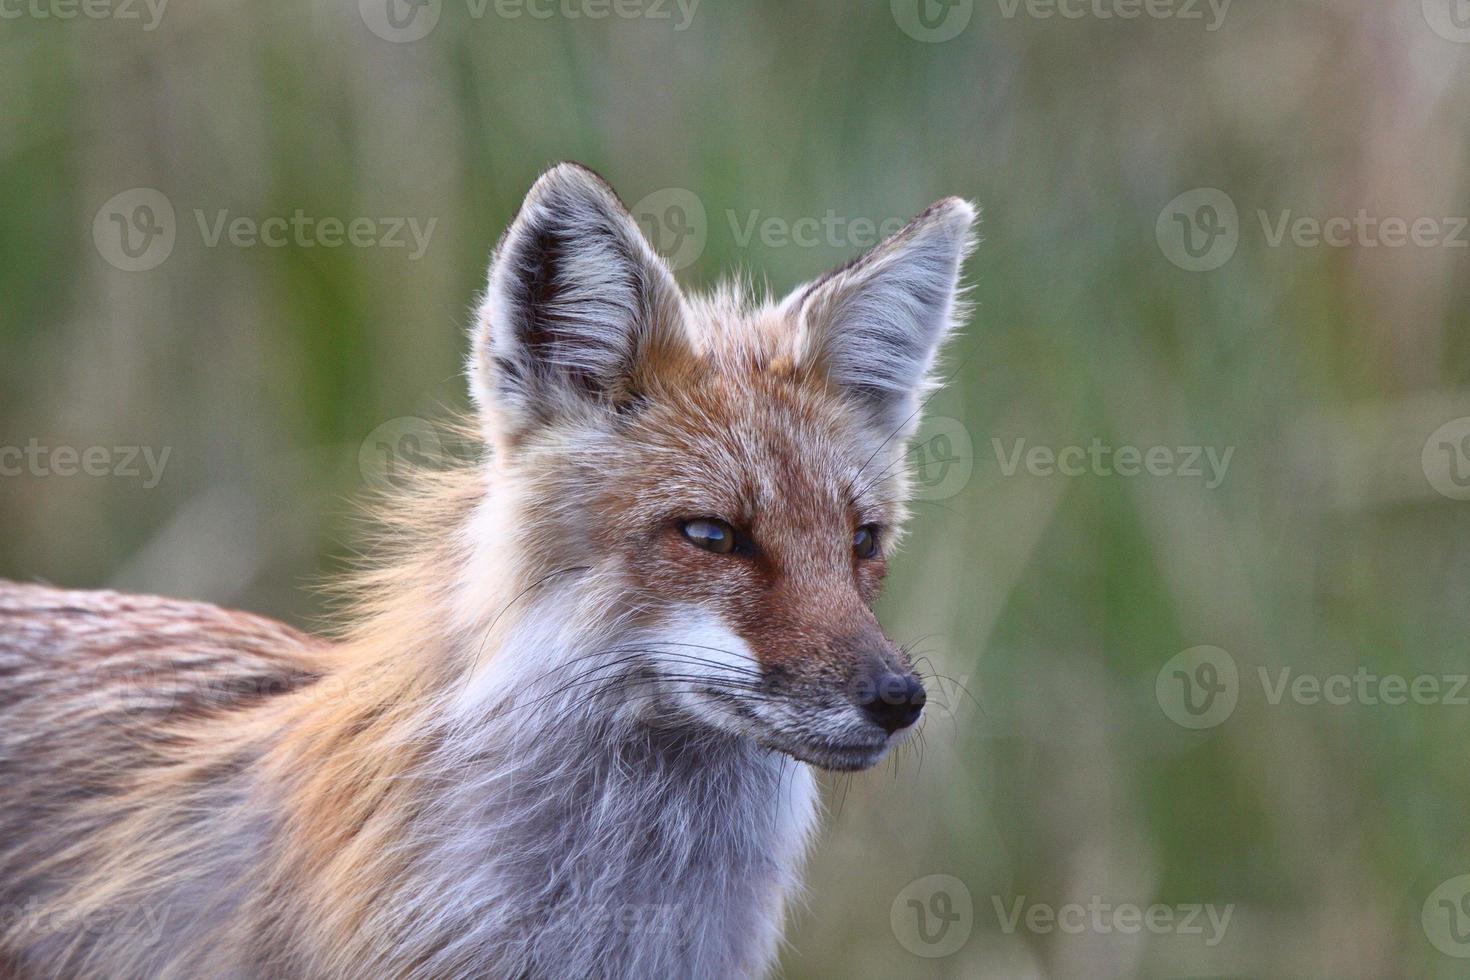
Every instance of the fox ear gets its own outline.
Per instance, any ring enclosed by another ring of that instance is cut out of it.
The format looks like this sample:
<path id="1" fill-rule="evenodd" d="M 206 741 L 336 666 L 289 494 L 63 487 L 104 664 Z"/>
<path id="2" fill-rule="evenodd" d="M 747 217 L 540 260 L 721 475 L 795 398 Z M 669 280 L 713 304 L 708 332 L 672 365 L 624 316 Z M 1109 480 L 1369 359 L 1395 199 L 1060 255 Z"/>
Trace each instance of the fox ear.
<path id="1" fill-rule="evenodd" d="M 822 371 L 833 385 L 851 394 L 889 435 L 906 440 L 917 426 L 922 402 L 934 385 L 932 371 L 939 347 L 965 311 L 958 301 L 960 267 L 974 245 L 971 229 L 977 215 L 974 206 L 957 197 L 937 202 L 859 259 L 794 292 L 782 305 L 796 323 L 800 359 Z"/>
<path id="2" fill-rule="evenodd" d="M 513 447 L 531 428 L 557 417 L 599 410 L 615 410 L 635 400 L 637 367 L 661 345 L 682 343 L 681 295 L 671 274 L 611 188 L 594 172 L 577 164 L 560 163 L 538 178 L 493 254 L 472 343 L 470 370 L 472 396 L 492 443 Z"/>

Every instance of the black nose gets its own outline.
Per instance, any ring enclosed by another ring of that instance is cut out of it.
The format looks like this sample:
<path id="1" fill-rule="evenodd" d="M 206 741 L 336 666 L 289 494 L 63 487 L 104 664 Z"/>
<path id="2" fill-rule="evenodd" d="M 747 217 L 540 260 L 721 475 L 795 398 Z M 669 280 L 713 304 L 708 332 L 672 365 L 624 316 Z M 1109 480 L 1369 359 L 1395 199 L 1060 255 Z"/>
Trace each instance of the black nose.
<path id="1" fill-rule="evenodd" d="M 926 692 L 916 676 L 884 672 L 873 678 L 860 693 L 858 703 L 867 715 L 890 735 L 913 724 L 918 718 L 926 701 Z"/>

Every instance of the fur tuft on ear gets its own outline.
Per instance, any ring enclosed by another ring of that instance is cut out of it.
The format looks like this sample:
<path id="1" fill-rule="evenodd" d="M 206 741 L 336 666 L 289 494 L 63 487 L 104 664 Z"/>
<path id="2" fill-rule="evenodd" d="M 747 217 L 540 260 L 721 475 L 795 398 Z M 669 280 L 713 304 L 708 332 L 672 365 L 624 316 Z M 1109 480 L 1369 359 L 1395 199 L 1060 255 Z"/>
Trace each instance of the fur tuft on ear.
<path id="1" fill-rule="evenodd" d="M 974 246 L 972 227 L 978 214 L 974 206 L 958 197 L 937 201 L 900 230 L 856 260 L 795 291 L 783 304 L 783 310 L 795 320 L 801 361 L 822 370 L 833 385 L 848 392 L 871 413 L 875 423 L 900 440 L 909 438 L 917 427 L 922 402 L 933 385 L 932 371 L 939 347 L 966 311 L 958 301 L 961 265 Z"/>
<path id="2" fill-rule="evenodd" d="M 472 396 L 491 440 L 500 446 L 514 445 L 532 428 L 548 420 L 594 409 L 616 409 L 638 398 L 634 383 L 637 364 L 662 345 L 682 343 L 682 297 L 666 264 L 648 243 L 615 193 L 596 173 L 578 164 L 561 162 L 538 178 L 493 254 L 472 343 L 470 370 Z"/>

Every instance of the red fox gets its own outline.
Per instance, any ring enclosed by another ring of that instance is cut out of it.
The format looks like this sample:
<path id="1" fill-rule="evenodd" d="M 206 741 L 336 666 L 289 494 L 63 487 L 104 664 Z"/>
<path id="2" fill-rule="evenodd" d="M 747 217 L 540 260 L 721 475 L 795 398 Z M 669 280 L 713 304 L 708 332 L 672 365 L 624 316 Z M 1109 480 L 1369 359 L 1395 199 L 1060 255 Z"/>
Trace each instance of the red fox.
<path id="1" fill-rule="evenodd" d="M 920 719 L 926 692 L 905 652 L 886 637 L 870 609 L 907 513 L 906 447 L 934 381 L 937 350 L 961 317 L 960 268 L 972 244 L 973 206 L 955 197 L 939 201 L 863 256 L 773 302 L 726 285 L 707 296 L 686 296 L 610 187 L 581 165 L 560 164 L 540 176 L 494 251 L 467 358 L 478 456 L 453 470 L 430 472 L 385 507 L 383 556 L 351 582 L 347 625 L 328 639 L 206 604 L 0 583 L 0 977 L 185 978 L 759 977 L 772 969 L 818 807 L 811 767 L 855 771 L 875 765 Z"/>

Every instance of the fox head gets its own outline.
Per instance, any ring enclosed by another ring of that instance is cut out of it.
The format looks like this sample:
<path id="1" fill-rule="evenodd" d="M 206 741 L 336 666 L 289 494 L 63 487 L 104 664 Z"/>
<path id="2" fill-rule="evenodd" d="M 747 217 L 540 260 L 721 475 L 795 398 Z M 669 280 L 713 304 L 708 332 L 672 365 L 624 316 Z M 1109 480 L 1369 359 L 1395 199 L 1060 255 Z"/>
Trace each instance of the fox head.
<path id="1" fill-rule="evenodd" d="M 958 276 L 972 240 L 973 206 L 955 197 L 939 201 L 869 253 L 773 302 L 749 302 L 727 287 L 710 297 L 686 296 L 611 188 L 583 166 L 561 163 L 538 179 L 495 250 L 475 327 L 469 365 L 472 395 L 494 462 L 475 548 L 516 568 L 516 589 L 546 588 L 532 628 L 542 639 L 538 675 L 609 691 L 619 683 L 629 711 L 734 735 L 828 769 L 858 769 L 873 765 L 921 714 L 926 694 L 905 652 L 886 637 L 871 610 L 906 514 L 906 448 L 932 384 L 937 351 L 957 320 Z"/>

